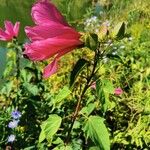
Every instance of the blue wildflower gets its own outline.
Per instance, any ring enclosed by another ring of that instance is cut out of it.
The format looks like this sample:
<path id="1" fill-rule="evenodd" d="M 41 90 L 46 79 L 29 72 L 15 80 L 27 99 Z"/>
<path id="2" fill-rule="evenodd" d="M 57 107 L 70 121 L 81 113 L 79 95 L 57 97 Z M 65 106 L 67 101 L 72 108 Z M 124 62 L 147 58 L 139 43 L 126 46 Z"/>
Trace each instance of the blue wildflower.
<path id="1" fill-rule="evenodd" d="M 13 111 L 12 111 L 11 115 L 13 119 L 19 119 L 21 117 L 21 113 L 19 111 L 15 110 Z"/>

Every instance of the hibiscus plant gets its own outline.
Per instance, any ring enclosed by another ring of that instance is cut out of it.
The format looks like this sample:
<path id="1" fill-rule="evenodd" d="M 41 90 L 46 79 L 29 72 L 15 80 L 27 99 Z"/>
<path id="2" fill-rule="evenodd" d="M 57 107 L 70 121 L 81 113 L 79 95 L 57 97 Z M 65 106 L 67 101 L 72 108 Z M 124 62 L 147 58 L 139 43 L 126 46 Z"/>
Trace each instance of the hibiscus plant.
<path id="1" fill-rule="evenodd" d="M 108 123 L 109 113 L 108 115 L 109 108 L 113 108 L 114 104 L 113 100 L 116 98 L 119 99 L 124 93 L 120 86 L 115 88 L 110 80 L 103 78 L 101 70 L 102 66 L 109 58 L 109 62 L 112 59 L 124 64 L 121 58 L 117 55 L 112 53 L 111 44 L 121 39 L 125 36 L 125 23 L 123 22 L 119 23 L 114 29 L 110 28 L 106 23 L 102 24 L 98 32 L 79 32 L 67 22 L 53 3 L 47 0 L 38 0 L 32 7 L 31 14 L 34 25 L 25 27 L 25 31 L 28 41 L 22 44 L 18 40 L 18 36 L 20 23 L 16 22 L 14 26 L 10 21 L 5 21 L 5 28 L 3 31 L 0 27 L 0 40 L 7 41 L 8 54 L 7 58 L 8 62 L 2 78 L 5 80 L 5 86 L 1 91 L 1 98 L 8 100 L 9 109 L 5 109 L 3 105 L 6 115 L 1 122 L 6 125 L 3 129 L 5 136 L 1 136 L 1 142 L 5 148 L 20 149 L 27 147 L 30 149 L 39 149 L 44 150 L 48 149 L 61 150 L 78 150 L 82 149 L 97 150 L 110 150 L 111 136 Z M 60 87 L 53 86 L 59 81 L 52 80 L 55 76 L 60 76 L 59 72 L 62 67 L 65 71 L 65 73 L 60 75 L 65 76 L 65 77 Z M 61 65 L 62 62 L 60 58 L 64 59 L 68 54 L 71 59 L 66 59 L 65 63 L 69 64 L 69 70 L 65 65 Z M 76 59 L 72 59 L 76 51 L 83 54 Z M 51 92 L 50 88 L 56 88 L 56 92 Z M 4 131 L 6 127 L 8 130 Z M 44 67 L 43 71 L 40 70 Z M 66 76 L 67 69 L 68 71 Z"/>

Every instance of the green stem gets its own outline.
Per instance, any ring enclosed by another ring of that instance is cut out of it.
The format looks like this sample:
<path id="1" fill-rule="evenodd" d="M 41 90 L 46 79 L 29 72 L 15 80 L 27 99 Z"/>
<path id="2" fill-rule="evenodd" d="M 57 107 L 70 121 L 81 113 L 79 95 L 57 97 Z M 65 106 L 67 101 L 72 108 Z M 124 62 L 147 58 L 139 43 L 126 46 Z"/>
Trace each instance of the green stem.
<path id="1" fill-rule="evenodd" d="M 73 114 L 71 122 L 72 122 L 68 131 L 68 132 L 65 143 L 68 144 L 70 140 L 71 134 L 72 129 L 76 119 L 80 110 L 81 102 L 87 90 L 91 85 L 90 83 L 92 79 L 93 75 L 94 76 L 96 68 L 98 61 L 97 57 L 98 55 L 96 50 L 94 58 L 94 62 L 92 70 L 90 75 L 87 79 L 87 82 L 83 89 L 83 90 L 78 100 L 75 110 L 74 114 Z"/>

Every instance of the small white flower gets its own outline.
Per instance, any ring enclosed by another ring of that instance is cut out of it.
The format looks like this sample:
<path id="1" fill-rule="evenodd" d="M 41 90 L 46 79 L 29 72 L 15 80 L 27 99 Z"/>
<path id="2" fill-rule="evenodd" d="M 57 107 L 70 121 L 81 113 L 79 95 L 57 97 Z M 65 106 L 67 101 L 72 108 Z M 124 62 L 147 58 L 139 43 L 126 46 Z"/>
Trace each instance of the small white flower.
<path id="1" fill-rule="evenodd" d="M 8 136 L 8 138 L 7 142 L 14 142 L 15 138 L 16 138 L 15 135 L 11 134 L 12 135 Z"/>
<path id="2" fill-rule="evenodd" d="M 9 121 L 8 127 L 11 128 L 16 128 L 18 125 L 19 121 L 18 120 L 14 120 L 10 122 Z"/>

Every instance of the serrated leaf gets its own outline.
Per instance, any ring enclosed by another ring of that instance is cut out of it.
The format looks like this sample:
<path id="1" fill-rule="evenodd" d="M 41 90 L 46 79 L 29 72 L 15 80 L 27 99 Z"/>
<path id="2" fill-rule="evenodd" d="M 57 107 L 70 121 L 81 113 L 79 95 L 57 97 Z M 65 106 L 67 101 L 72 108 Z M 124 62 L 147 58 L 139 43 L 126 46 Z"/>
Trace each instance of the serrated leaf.
<path id="1" fill-rule="evenodd" d="M 61 124 L 62 118 L 59 116 L 55 114 L 51 114 L 53 115 L 49 115 L 49 118 L 44 122 L 45 126 L 44 124 L 45 129 L 44 127 L 45 136 L 48 141 L 51 141 L 52 138 L 58 130 Z"/>
<path id="2" fill-rule="evenodd" d="M 117 24 L 112 31 L 112 37 L 113 37 L 116 38 L 114 37 L 121 38 L 124 36 L 125 32 L 125 23 L 123 22 L 121 22 Z"/>
<path id="3" fill-rule="evenodd" d="M 97 146 L 98 146 L 100 150 L 110 150 L 110 145 L 109 134 L 105 125 L 103 121 L 104 121 L 104 119 L 98 116 L 90 116 L 86 122 L 85 121 L 85 125 L 83 129 L 83 130 L 85 133 L 88 139 L 89 137 L 96 145 Z"/>
<path id="4" fill-rule="evenodd" d="M 95 103 L 92 103 L 88 104 L 85 108 L 84 106 L 80 112 L 86 114 L 88 117 L 90 115 L 95 108 L 96 107 Z"/>
<path id="5" fill-rule="evenodd" d="M 74 83 L 80 72 L 81 72 L 88 62 L 89 61 L 87 61 L 84 59 L 79 59 L 75 65 L 72 71 L 71 70 L 70 83 L 70 87 L 72 87 Z"/>
<path id="6" fill-rule="evenodd" d="M 71 92 L 67 86 L 64 86 L 63 89 L 60 90 L 58 94 L 58 96 L 57 94 L 54 100 L 54 104 L 58 104 L 58 103 L 62 102 L 62 100 L 66 98 Z"/>

